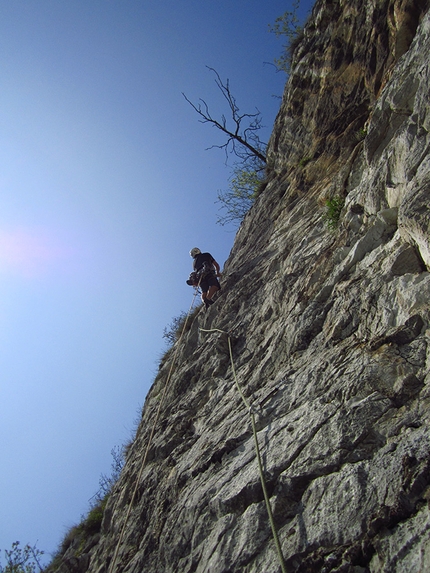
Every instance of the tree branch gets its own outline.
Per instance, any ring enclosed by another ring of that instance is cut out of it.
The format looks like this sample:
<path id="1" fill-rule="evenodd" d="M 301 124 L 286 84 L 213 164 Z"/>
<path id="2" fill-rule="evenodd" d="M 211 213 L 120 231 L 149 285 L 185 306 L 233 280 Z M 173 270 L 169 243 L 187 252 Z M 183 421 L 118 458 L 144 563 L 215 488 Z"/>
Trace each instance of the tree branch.
<path id="1" fill-rule="evenodd" d="M 229 106 L 233 127 L 228 127 L 225 115 L 222 115 L 220 120 L 213 118 L 210 112 L 209 107 L 205 100 L 200 98 L 197 105 L 192 102 L 183 92 L 182 95 L 202 119 L 198 120 L 202 123 L 208 123 L 220 130 L 227 136 L 227 142 L 221 145 L 214 145 L 210 147 L 224 149 L 227 157 L 229 152 L 234 154 L 242 160 L 247 161 L 253 157 L 266 164 L 265 150 L 266 144 L 261 141 L 257 133 L 262 128 L 261 121 L 261 115 L 258 110 L 253 114 L 245 113 L 240 115 L 236 100 L 230 90 L 229 79 L 224 84 L 215 68 L 207 67 L 209 70 L 215 73 L 216 77 L 215 82 Z M 246 123 L 246 127 L 242 128 L 244 123 Z"/>

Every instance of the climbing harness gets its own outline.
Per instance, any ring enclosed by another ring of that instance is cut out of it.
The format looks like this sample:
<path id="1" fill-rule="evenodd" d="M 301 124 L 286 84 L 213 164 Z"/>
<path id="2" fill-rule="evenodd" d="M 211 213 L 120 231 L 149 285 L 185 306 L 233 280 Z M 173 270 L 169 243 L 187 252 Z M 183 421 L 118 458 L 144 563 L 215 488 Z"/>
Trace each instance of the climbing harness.
<path id="1" fill-rule="evenodd" d="M 175 364 L 180 342 L 185 332 L 190 315 L 192 309 L 197 295 L 201 280 L 201 278 L 196 286 L 194 295 L 190 307 L 186 316 L 180 336 L 176 344 L 176 348 L 168 374 L 165 386 L 157 409 L 155 418 L 147 444 L 143 460 L 138 474 L 133 492 L 126 515 L 115 550 L 113 558 L 108 568 L 108 573 L 114 573 L 120 547 L 124 536 L 125 530 L 137 492 L 139 483 L 144 469 L 151 444 L 155 433 L 155 429 L 159 419 L 161 411 L 167 392 Z"/>
<path id="2" fill-rule="evenodd" d="M 238 382 L 233 357 L 231 342 L 231 337 L 230 333 L 219 329 L 215 329 L 207 330 L 200 328 L 201 331 L 207 333 L 218 332 L 227 335 L 231 367 L 236 387 L 243 402 L 248 412 L 250 417 L 254 440 L 256 455 L 258 463 L 261 484 L 273 537 L 275 544 L 282 572 L 283 573 L 287 573 L 286 566 L 276 527 L 273 516 L 264 476 L 264 471 L 260 451 L 255 420 L 255 409 L 246 398 Z"/>

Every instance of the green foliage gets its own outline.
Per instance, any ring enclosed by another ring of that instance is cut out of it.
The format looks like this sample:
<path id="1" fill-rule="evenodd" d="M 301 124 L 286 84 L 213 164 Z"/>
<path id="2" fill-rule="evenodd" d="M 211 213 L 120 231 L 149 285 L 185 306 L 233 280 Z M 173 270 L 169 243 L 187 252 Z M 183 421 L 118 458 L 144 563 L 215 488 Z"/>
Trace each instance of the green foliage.
<path id="1" fill-rule="evenodd" d="M 20 547 L 20 542 L 17 541 L 12 544 L 11 550 L 4 550 L 6 562 L 5 568 L 0 564 L 0 573 L 36 573 L 36 571 L 43 571 L 39 561 L 40 557 L 45 553 L 39 550 L 34 546 L 27 545 L 23 548 Z"/>
<path id="2" fill-rule="evenodd" d="M 183 331 L 187 333 L 191 327 L 193 320 L 200 310 L 202 305 L 197 305 L 189 315 L 187 312 L 183 311 L 176 317 L 173 318 L 171 322 L 168 326 L 164 328 L 163 338 L 165 338 L 170 345 L 173 345 L 180 337 Z"/>
<path id="3" fill-rule="evenodd" d="M 179 338 L 187 317 L 187 313 L 183 311 L 179 316 L 173 318 L 171 322 L 168 326 L 164 328 L 163 334 L 163 338 L 165 338 L 169 344 L 173 345 Z"/>
<path id="4" fill-rule="evenodd" d="M 105 508 L 108 500 L 108 494 L 105 498 L 97 502 L 90 510 L 86 518 L 82 524 L 81 523 L 82 530 L 85 534 L 89 536 L 99 532 L 101 528 L 101 525 Z"/>
<path id="5" fill-rule="evenodd" d="M 323 218 L 327 226 L 330 230 L 334 230 L 338 227 L 341 212 L 345 202 L 344 198 L 340 196 L 335 196 L 325 201 L 325 212 Z"/>
<path id="6" fill-rule="evenodd" d="M 220 210 L 224 210 L 224 214 L 218 218 L 217 223 L 223 226 L 227 224 L 232 223 L 238 226 L 239 225 L 261 191 L 263 180 L 263 171 L 261 167 L 257 169 L 255 163 L 251 164 L 236 164 L 233 170 L 233 175 L 230 180 L 230 187 L 228 191 L 218 191 L 218 201 L 221 205 Z"/>
<path id="7" fill-rule="evenodd" d="M 59 549 L 49 565 L 44 571 L 44 573 L 52 573 L 59 568 L 63 558 L 67 551 L 71 549 L 75 556 L 80 555 L 84 549 L 89 538 L 94 535 L 100 532 L 105 508 L 109 497 L 107 494 L 104 499 L 98 500 L 92 505 L 86 517 L 83 517 L 81 522 L 77 525 L 70 528 L 64 538 Z"/>
<path id="8" fill-rule="evenodd" d="M 100 488 L 94 497 L 99 502 L 105 499 L 111 492 L 113 486 L 119 478 L 125 461 L 125 446 L 115 446 L 111 451 L 111 455 L 113 460 L 111 464 L 111 472 L 109 475 L 105 474 L 101 474 L 99 481 Z"/>
<path id="9" fill-rule="evenodd" d="M 80 523 L 70 528 L 63 539 L 60 547 L 50 564 L 45 570 L 45 573 L 50 573 L 56 570 L 60 565 L 62 558 L 68 549 L 73 548 L 73 552 L 77 555 L 81 553 L 88 539 L 92 536 L 100 531 L 104 513 L 113 486 L 119 478 L 122 469 L 124 465 L 126 446 L 116 446 L 110 451 L 113 459 L 111 466 L 111 471 L 110 475 L 102 474 L 99 481 L 100 488 L 90 501 L 90 507 L 87 515 L 82 517 Z"/>
<path id="10" fill-rule="evenodd" d="M 313 158 L 309 157 L 303 157 L 299 162 L 299 166 L 301 167 L 305 167 L 311 160 Z"/>
<path id="11" fill-rule="evenodd" d="M 111 465 L 111 471 L 109 475 L 105 474 L 101 474 L 99 481 L 100 488 L 90 501 L 92 502 L 89 513 L 79 526 L 81 530 L 90 535 L 99 531 L 100 529 L 104 511 L 110 494 L 114 485 L 119 478 L 125 461 L 125 446 L 117 446 L 111 449 L 112 460 Z"/>
<path id="12" fill-rule="evenodd" d="M 300 6 L 301 0 L 294 0 L 292 6 L 292 10 L 287 11 L 276 19 L 272 27 L 270 24 L 268 29 L 278 37 L 287 37 L 287 42 L 283 46 L 283 52 L 280 57 L 274 60 L 277 69 L 289 74 L 292 57 L 297 46 L 303 37 L 303 27 L 301 24 L 298 12 Z"/>
<path id="13" fill-rule="evenodd" d="M 367 129 L 363 127 L 362 127 L 355 133 L 355 137 L 358 142 L 363 140 L 367 135 Z"/>

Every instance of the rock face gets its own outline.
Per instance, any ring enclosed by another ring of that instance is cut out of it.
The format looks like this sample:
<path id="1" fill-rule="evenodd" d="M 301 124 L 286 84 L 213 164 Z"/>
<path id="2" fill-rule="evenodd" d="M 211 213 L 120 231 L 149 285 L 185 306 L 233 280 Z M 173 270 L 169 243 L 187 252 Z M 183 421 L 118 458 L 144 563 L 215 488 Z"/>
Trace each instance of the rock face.
<path id="1" fill-rule="evenodd" d="M 276 573 L 281 570 L 263 497 L 250 418 L 237 389 L 234 372 L 254 415 L 267 488 L 287 572 L 430 572 L 430 327 L 430 105 L 430 16 L 426 0 L 322 0 L 318 2 L 294 55 L 291 73 L 269 147 L 267 185 L 242 224 L 224 270 L 222 290 L 214 306 L 195 315 L 190 327 L 167 355 L 144 405 L 142 420 L 123 471 L 107 503 L 100 532 L 87 546 L 69 547 L 55 571 L 151 573 Z M 324 220 L 324 202 L 334 196 L 345 199 L 336 233 L 329 231 Z M 234 369 L 229 356 L 230 339 Z"/>

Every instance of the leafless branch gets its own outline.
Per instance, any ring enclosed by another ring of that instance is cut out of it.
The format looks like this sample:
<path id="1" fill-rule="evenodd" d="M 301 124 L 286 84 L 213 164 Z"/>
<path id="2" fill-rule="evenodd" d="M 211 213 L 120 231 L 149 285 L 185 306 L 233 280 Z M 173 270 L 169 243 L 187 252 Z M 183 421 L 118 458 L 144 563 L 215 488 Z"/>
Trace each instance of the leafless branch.
<path id="1" fill-rule="evenodd" d="M 225 115 L 223 114 L 220 119 L 213 118 L 206 101 L 200 98 L 198 104 L 194 104 L 184 93 L 182 94 L 186 100 L 199 115 L 202 119 L 198 120 L 202 123 L 208 123 L 220 130 L 227 136 L 227 142 L 221 145 L 214 145 L 209 148 L 217 148 L 224 149 L 227 157 L 229 153 L 232 153 L 244 161 L 248 161 L 254 158 L 266 164 L 266 159 L 265 154 L 266 144 L 259 139 L 258 132 L 262 127 L 261 120 L 261 114 L 257 109 L 256 113 L 251 114 L 247 113 L 241 114 L 235 98 L 232 94 L 230 88 L 229 79 L 224 84 L 215 68 L 206 67 L 216 75 L 215 82 L 227 102 L 230 112 L 231 127 L 229 126 Z"/>

